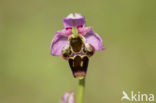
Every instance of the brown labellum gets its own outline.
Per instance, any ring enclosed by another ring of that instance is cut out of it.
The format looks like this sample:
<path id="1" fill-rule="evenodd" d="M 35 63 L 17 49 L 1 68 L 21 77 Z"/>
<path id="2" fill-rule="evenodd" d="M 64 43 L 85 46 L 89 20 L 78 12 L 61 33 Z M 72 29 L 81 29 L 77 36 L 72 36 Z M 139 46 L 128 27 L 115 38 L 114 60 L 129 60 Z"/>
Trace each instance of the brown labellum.
<path id="1" fill-rule="evenodd" d="M 68 60 L 70 67 L 74 77 L 85 77 L 87 72 L 87 69 L 89 61 L 89 57 L 93 55 L 95 50 L 94 47 L 89 44 L 85 44 L 83 39 L 80 35 L 75 37 L 72 34 L 69 38 L 69 46 L 64 47 L 62 51 L 62 57 L 67 60 Z"/>
<path id="2" fill-rule="evenodd" d="M 81 57 L 77 55 L 77 56 L 74 57 L 76 58 L 69 58 L 68 62 L 69 62 L 70 67 L 75 78 L 76 77 L 85 77 L 87 70 L 89 60 L 90 59 L 86 56 Z"/>

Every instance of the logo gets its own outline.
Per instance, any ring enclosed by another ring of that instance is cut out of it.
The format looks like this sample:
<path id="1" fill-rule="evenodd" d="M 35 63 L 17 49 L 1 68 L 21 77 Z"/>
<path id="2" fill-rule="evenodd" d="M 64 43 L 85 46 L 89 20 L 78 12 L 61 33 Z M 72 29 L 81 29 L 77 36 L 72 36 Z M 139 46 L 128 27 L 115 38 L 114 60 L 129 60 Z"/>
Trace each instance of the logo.
<path id="1" fill-rule="evenodd" d="M 140 101 L 153 102 L 155 98 L 154 99 L 154 94 L 150 94 L 142 93 L 138 91 L 137 93 L 134 93 L 134 91 L 131 91 L 129 96 L 125 91 L 121 92 L 123 93 L 123 95 L 121 99 L 121 101 L 127 101 L 125 100 L 130 101 Z"/>

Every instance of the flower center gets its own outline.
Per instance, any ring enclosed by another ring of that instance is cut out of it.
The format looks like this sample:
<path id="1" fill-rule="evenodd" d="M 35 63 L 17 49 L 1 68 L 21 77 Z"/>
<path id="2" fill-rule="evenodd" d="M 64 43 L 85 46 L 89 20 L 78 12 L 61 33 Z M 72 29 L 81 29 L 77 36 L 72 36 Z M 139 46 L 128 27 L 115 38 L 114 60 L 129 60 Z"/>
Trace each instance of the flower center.
<path id="1" fill-rule="evenodd" d="M 72 34 L 76 36 L 78 36 L 78 32 L 77 28 L 73 27 L 75 28 L 72 28 Z"/>

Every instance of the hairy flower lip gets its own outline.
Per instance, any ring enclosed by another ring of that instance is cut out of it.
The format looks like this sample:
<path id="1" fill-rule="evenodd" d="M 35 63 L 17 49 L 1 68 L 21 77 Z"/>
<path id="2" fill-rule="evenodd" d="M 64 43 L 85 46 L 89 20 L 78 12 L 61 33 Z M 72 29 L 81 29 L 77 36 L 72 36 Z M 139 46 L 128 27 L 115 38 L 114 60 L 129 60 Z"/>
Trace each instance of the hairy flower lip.
<path id="1" fill-rule="evenodd" d="M 73 58 L 69 58 L 68 63 L 69 61 L 69 65 L 73 74 L 73 75 L 75 78 L 79 77 L 77 78 L 81 77 L 85 77 L 86 75 L 88 66 L 89 60 L 88 56 L 84 55 L 83 56 L 77 55 Z"/>

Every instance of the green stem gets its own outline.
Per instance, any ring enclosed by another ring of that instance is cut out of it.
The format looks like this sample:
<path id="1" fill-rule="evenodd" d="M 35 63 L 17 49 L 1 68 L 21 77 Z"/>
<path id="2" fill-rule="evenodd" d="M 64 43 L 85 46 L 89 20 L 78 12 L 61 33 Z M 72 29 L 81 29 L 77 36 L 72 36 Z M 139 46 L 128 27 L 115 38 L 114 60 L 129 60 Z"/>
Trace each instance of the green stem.
<path id="1" fill-rule="evenodd" d="M 79 79 L 78 90 L 77 99 L 77 103 L 83 103 L 84 96 L 85 88 L 85 78 L 81 79 Z"/>

